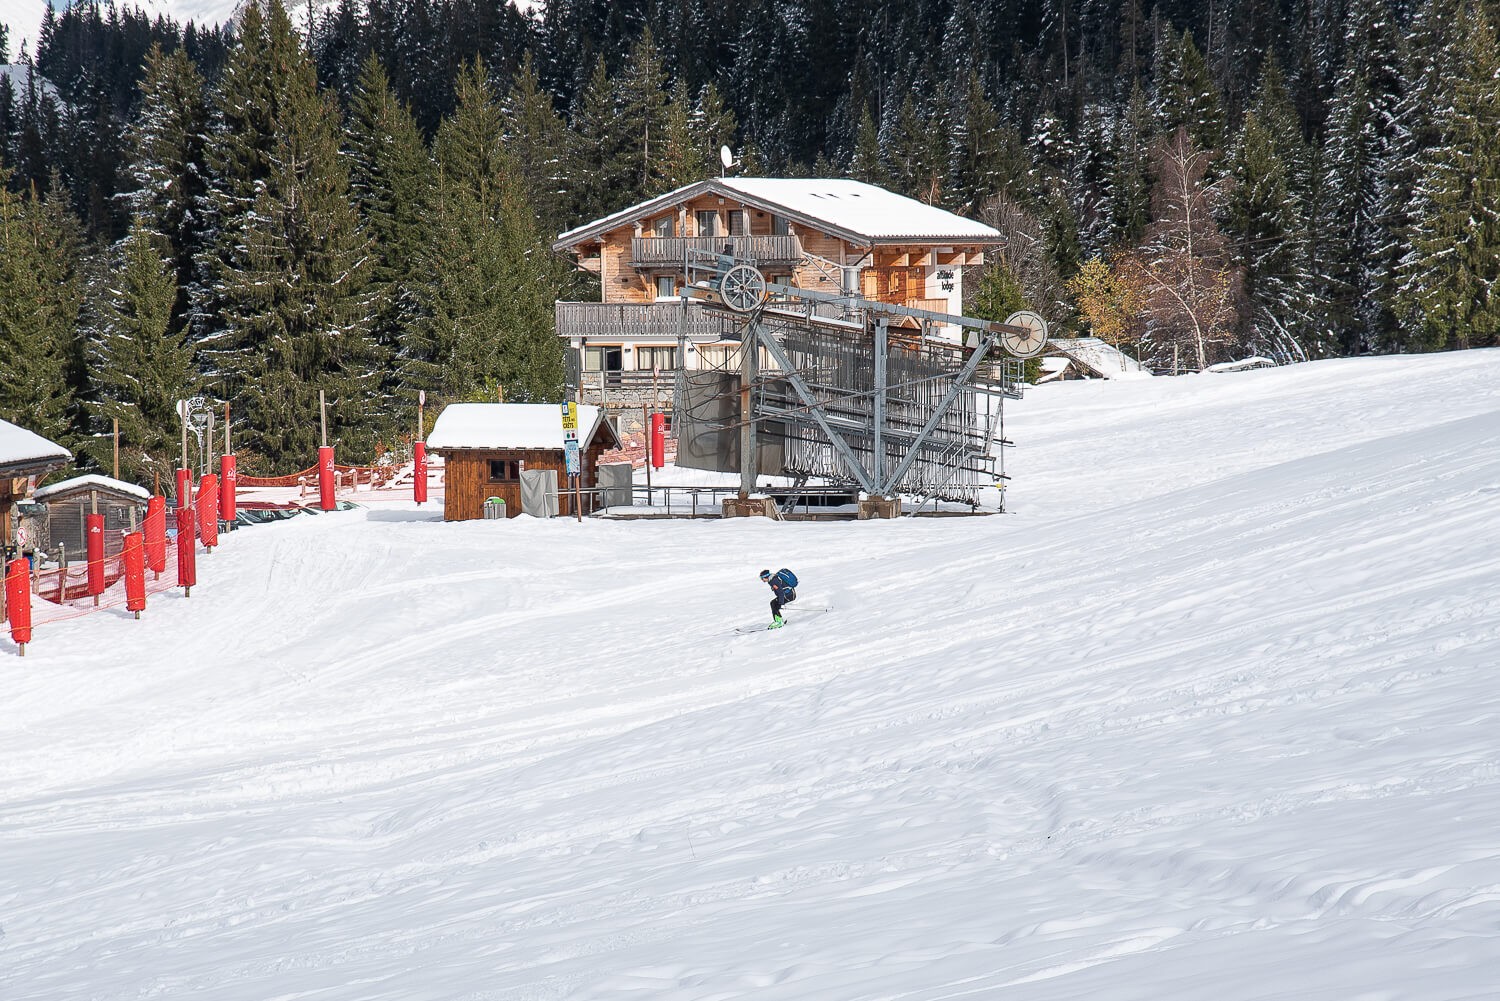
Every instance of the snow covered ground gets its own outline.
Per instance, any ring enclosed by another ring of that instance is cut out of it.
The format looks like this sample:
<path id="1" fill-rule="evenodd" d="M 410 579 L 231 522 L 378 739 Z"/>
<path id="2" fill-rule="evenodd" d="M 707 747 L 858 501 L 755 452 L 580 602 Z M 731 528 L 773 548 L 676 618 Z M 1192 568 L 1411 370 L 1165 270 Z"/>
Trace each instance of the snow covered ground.
<path id="1" fill-rule="evenodd" d="M 436 506 L 371 508 L 243 530 L 203 556 L 192 597 L 158 596 L 139 623 L 111 611 L 40 628 L 23 661 L 0 639 L 0 996 L 10 1001 L 203 997 L 218 1001 L 540 999 L 975 1001 L 979 999 L 1490 999 L 1500 979 L 1500 350 L 1425 357 L 1347 360 L 1228 375 L 1042 386 L 1008 411 L 1014 480 L 1005 517 L 846 523 L 533 521 L 441 523 Z M 733 633 L 768 615 L 758 569 L 786 565 L 802 575 L 801 605 L 835 607 L 777 632 Z"/>

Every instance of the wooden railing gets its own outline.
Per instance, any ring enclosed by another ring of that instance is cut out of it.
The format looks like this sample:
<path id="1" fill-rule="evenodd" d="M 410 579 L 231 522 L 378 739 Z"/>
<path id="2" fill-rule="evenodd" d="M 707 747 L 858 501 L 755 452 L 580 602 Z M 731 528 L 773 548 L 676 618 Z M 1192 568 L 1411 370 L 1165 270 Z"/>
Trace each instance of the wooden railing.
<path id="1" fill-rule="evenodd" d="M 720 315 L 708 314 L 698 303 L 686 303 L 686 315 L 682 301 L 671 300 L 653 303 L 613 303 L 555 302 L 556 329 L 560 337 L 574 337 L 636 339 L 651 337 L 675 339 L 681 332 L 691 339 L 718 339 L 725 333 L 727 321 Z"/>
<path id="2" fill-rule="evenodd" d="M 802 260 L 803 254 L 799 239 L 795 235 L 779 236 L 656 237 L 633 238 L 631 250 L 631 265 L 636 268 L 669 267 L 682 268 L 689 252 L 724 254 L 726 246 L 733 257 L 754 262 L 762 266 L 777 264 L 795 265 Z"/>

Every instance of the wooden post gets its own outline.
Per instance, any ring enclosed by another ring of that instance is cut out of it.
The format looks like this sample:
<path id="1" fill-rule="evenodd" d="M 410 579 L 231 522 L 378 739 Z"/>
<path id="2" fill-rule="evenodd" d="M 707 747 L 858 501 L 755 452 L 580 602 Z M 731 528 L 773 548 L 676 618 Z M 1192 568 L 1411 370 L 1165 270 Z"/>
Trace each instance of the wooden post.
<path id="1" fill-rule="evenodd" d="M 117 418 L 113 420 L 113 477 L 118 480 L 120 477 L 120 462 L 119 447 L 120 443 L 119 422 Z"/>
<path id="2" fill-rule="evenodd" d="M 576 521 L 581 522 L 581 473 L 571 477 L 573 481 L 574 489 L 574 504 Z M 582 462 L 582 457 L 580 454 L 580 470 Z"/>

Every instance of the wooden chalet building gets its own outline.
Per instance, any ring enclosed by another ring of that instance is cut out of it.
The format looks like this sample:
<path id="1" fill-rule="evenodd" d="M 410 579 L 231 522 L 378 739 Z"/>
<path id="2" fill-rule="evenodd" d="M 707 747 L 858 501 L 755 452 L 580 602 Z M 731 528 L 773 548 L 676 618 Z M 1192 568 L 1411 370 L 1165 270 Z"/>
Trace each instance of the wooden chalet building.
<path id="1" fill-rule="evenodd" d="M 97 474 L 89 474 L 45 486 L 36 490 L 32 498 L 45 508 L 44 537 L 33 541 L 37 548 L 77 561 L 83 559 L 87 537 L 87 516 L 94 512 L 104 516 L 104 552 L 107 557 L 117 556 L 123 549 L 124 535 L 142 525 L 151 493 L 145 487 Z"/>
<path id="2" fill-rule="evenodd" d="M 557 302 L 557 334 L 568 343 L 583 398 L 633 406 L 641 400 L 620 400 L 621 391 L 671 388 L 670 372 L 725 366 L 739 345 L 725 338 L 728 320 L 681 296 L 693 254 L 727 254 L 756 265 L 769 281 L 953 314 L 962 314 L 964 270 L 984 263 L 985 250 L 1002 242 L 1001 233 L 981 223 L 865 183 L 844 179 L 723 178 L 700 181 L 563 233 L 552 246 L 575 255 L 580 267 L 600 276 L 602 303 Z"/>
<path id="3" fill-rule="evenodd" d="M 29 485 L 35 478 L 69 464 L 73 457 L 69 450 L 17 425 L 0 420 L 0 556 L 13 555 L 14 531 L 13 508 L 16 502 L 25 496 Z"/>
<path id="4" fill-rule="evenodd" d="M 503 498 L 508 518 L 522 513 L 521 475 L 527 470 L 552 470 L 557 473 L 559 513 L 572 515 L 574 502 L 566 472 L 565 442 L 560 405 L 552 404 L 501 404 L 468 403 L 448 405 L 439 416 L 427 440 L 427 450 L 444 457 L 445 521 L 482 519 L 487 498 Z M 578 432 L 581 472 L 580 487 L 587 491 L 597 485 L 597 470 L 601 453 L 621 447 L 619 437 L 599 407 L 587 405 L 578 407 Z M 583 495 L 584 513 L 592 511 L 592 494 Z"/>

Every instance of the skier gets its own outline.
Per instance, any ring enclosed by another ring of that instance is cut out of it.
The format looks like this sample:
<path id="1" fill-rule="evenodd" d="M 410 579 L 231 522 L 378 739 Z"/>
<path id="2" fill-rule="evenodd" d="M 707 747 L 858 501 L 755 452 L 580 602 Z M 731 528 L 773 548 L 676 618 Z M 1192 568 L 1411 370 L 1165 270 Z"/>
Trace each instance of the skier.
<path id="1" fill-rule="evenodd" d="M 796 576 L 790 570 L 783 568 L 774 573 L 767 569 L 760 571 L 760 579 L 770 586 L 775 596 L 769 605 L 773 614 L 773 621 L 768 628 L 780 628 L 785 624 L 781 612 L 782 607 L 794 601 L 796 597 L 795 588 L 798 582 Z"/>

